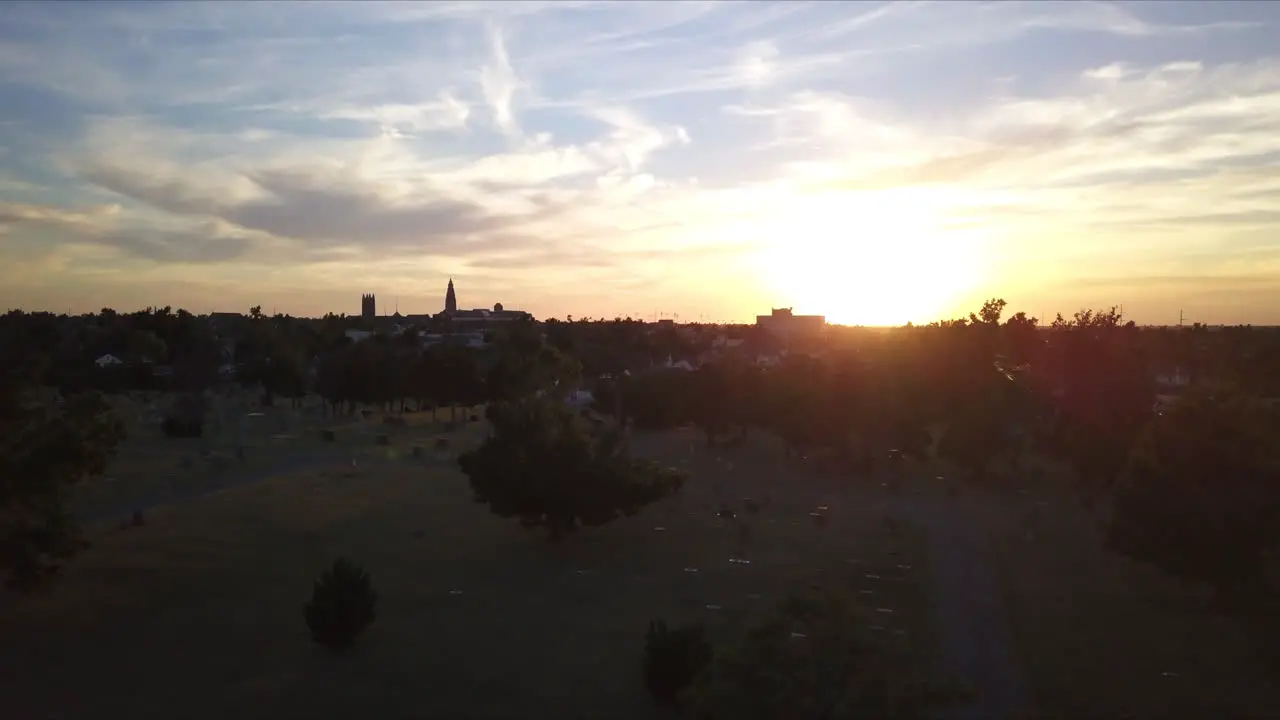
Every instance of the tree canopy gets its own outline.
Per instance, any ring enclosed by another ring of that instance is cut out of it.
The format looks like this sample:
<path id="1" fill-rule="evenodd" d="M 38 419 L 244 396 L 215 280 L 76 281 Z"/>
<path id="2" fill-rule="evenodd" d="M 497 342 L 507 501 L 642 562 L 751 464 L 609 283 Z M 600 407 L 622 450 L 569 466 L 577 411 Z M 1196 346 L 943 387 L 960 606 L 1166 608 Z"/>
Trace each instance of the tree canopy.
<path id="1" fill-rule="evenodd" d="M 73 556 L 84 544 L 79 527 L 68 507 L 73 487 L 86 478 L 101 475 L 124 433 L 123 424 L 112 415 L 101 395 L 86 392 L 67 401 L 61 408 L 49 409 L 30 379 L 17 373 L 0 373 L 0 571 L 5 574 L 6 586 L 22 592 L 38 588 L 55 576 L 63 562 Z"/>
<path id="2" fill-rule="evenodd" d="M 533 397 L 519 401 L 495 405 L 489 415 L 493 433 L 480 447 L 459 457 L 459 466 L 469 478 L 477 502 L 487 504 L 494 513 L 505 518 L 518 518 L 525 527 L 544 527 L 554 541 L 581 527 L 600 525 L 620 517 L 633 515 L 643 507 L 679 489 L 684 481 L 683 473 L 632 457 L 621 434 L 615 429 L 594 428 L 575 412 L 558 403 Z"/>

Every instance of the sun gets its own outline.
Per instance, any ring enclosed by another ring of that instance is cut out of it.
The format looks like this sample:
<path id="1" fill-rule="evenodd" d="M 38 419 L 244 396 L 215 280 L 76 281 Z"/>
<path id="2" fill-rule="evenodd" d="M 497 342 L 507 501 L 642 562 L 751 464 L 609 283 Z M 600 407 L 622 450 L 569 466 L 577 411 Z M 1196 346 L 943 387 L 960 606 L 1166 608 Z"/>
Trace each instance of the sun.
<path id="1" fill-rule="evenodd" d="M 924 203 L 912 203 L 904 196 L 877 192 L 800 199 L 771 222 L 768 244 L 760 256 L 761 274 L 772 293 L 799 312 L 826 315 L 830 323 L 865 325 L 899 325 L 908 322 L 927 322 L 946 316 L 961 296 L 979 282 L 981 249 L 971 233 L 945 228 Z"/>

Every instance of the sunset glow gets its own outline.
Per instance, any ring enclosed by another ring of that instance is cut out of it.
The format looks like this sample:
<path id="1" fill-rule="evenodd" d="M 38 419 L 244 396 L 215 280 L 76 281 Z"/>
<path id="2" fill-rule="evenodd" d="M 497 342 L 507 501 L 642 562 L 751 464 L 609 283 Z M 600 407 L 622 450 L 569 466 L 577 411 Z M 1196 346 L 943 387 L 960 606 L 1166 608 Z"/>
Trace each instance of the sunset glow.
<path id="1" fill-rule="evenodd" d="M 61 311 L 168 305 L 241 312 L 256 304 L 299 315 L 357 311 L 361 292 L 397 299 L 402 312 L 437 312 L 451 275 L 466 307 L 504 303 L 543 316 L 677 315 L 746 322 L 773 306 L 826 315 L 834 322 L 884 325 L 966 313 L 992 295 L 1038 314 L 1120 304 L 1139 322 L 1171 322 L 1182 312 L 1203 322 L 1280 324 L 1280 5 L 1272 3 L 756 3 L 364 2 L 309 5 L 282 3 L 63 4 L 9 3 L 0 39 L 0 305 Z"/>

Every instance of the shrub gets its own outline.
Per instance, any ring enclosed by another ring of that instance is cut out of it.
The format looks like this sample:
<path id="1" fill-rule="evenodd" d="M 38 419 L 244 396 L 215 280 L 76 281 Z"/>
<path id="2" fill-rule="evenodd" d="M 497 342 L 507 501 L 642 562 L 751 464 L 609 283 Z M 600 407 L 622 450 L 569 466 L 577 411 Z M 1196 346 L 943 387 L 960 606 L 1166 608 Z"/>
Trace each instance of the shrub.
<path id="1" fill-rule="evenodd" d="M 162 425 L 162 430 L 168 438 L 196 438 L 202 436 L 203 424 L 206 413 L 205 401 L 202 395 L 195 393 L 186 393 L 176 397 L 166 413 Z"/>
<path id="2" fill-rule="evenodd" d="M 375 620 L 376 594 L 372 587 L 370 576 L 363 567 L 349 560 L 340 558 L 315 581 L 311 601 L 304 606 L 304 616 L 313 640 L 317 643 L 334 650 L 349 648 L 359 634 Z"/>
<path id="3" fill-rule="evenodd" d="M 162 429 L 166 437 L 171 438 L 197 438 L 202 436 L 202 422 L 196 421 L 195 422 L 187 421 L 172 417 L 165 417 L 162 423 Z"/>
<path id="4" fill-rule="evenodd" d="M 696 717 L 717 720 L 774 720 L 778 718 L 827 718 L 831 720 L 859 720 L 866 718 L 920 719 L 930 717 L 968 697 L 966 688 L 948 678 L 938 676 L 910 645 L 897 641 L 891 635 L 872 630 L 869 610 L 837 588 L 813 584 L 790 593 L 775 610 L 744 629 L 743 635 L 719 649 L 714 659 L 685 695 L 688 708 Z"/>
<path id="5" fill-rule="evenodd" d="M 644 665 L 645 681 L 649 691 L 659 703 L 670 706 L 678 704 L 682 694 L 711 663 L 713 652 L 701 626 L 680 627 L 671 631 L 664 621 L 650 621 L 646 642 Z"/>

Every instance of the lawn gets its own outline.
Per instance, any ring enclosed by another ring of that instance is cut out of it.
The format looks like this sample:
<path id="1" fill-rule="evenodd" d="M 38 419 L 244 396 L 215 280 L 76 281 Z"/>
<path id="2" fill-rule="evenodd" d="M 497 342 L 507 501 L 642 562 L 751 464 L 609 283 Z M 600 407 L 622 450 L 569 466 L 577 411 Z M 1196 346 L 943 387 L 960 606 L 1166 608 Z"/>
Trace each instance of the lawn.
<path id="1" fill-rule="evenodd" d="M 168 401 L 163 396 L 149 401 L 123 396 L 110 396 L 116 415 L 125 422 L 127 434 L 103 477 L 86 482 L 76 489 L 75 510 L 80 517 L 93 518 L 130 513 L 137 502 L 145 506 L 213 490 L 239 478 L 285 469 L 304 467 L 341 457 L 351 460 L 410 457 L 414 444 L 430 451 L 437 437 L 446 437 L 462 448 L 482 437 L 482 424 L 463 422 L 453 429 L 448 426 L 449 411 L 404 414 L 402 423 L 385 424 L 383 412 L 372 412 L 363 420 L 358 416 L 325 417 L 316 397 L 307 397 L 296 410 L 285 400 L 268 409 L 259 406 L 255 395 L 238 390 L 230 396 L 213 395 L 203 437 L 187 439 L 166 438 L 156 420 Z M 321 441 L 322 429 L 334 430 L 334 442 Z M 473 408 L 459 409 L 459 417 L 465 419 L 476 412 Z M 378 434 L 388 435 L 389 445 L 378 445 Z"/>
<path id="2" fill-rule="evenodd" d="M 922 576 L 928 563 L 909 529 L 892 532 L 885 526 L 879 484 L 824 480 L 784 461 L 780 449 L 761 439 L 724 454 L 703 447 L 695 432 L 636 437 L 637 449 L 691 471 L 693 479 L 679 495 L 632 517 L 553 545 L 471 502 L 465 478 L 449 462 L 396 462 L 285 475 L 149 512 L 143 528 L 94 530 L 94 545 L 68 569 L 62 584 L 50 597 L 0 600 L 0 677 L 5 677 L 7 717 L 307 718 L 656 717 L 638 672 L 645 628 L 652 618 L 706 621 L 715 637 L 726 637 L 800 582 L 847 582 L 884 614 L 883 628 L 929 656 L 932 633 Z M 365 563 L 380 596 L 378 620 L 351 656 L 334 657 L 310 644 L 300 613 L 315 574 L 340 554 Z M 722 501 L 741 507 L 744 495 L 761 501 L 760 514 L 722 520 L 715 513 Z M 828 525 L 819 528 L 808 513 L 825 506 Z M 741 553 L 741 522 L 751 524 L 749 546 Z M 751 564 L 728 562 L 744 554 Z"/>

